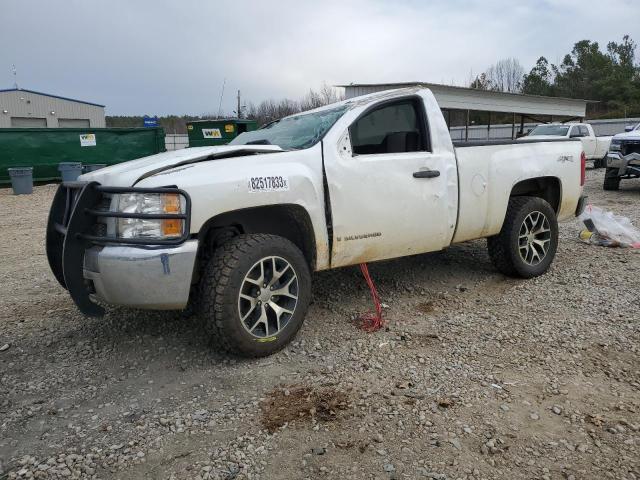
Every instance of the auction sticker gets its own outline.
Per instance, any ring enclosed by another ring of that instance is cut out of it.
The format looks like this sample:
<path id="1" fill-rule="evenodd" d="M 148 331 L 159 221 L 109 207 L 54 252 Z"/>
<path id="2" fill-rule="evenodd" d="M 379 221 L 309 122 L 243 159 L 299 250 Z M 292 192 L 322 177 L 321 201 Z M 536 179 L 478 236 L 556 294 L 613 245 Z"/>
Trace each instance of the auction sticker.
<path id="1" fill-rule="evenodd" d="M 260 176 L 250 177 L 248 181 L 248 189 L 250 193 L 272 192 L 285 191 L 289 191 L 289 183 L 288 178 L 284 176 L 275 175 L 273 176 Z"/>
<path id="2" fill-rule="evenodd" d="M 211 128 L 213 129 L 202 129 L 203 137 L 206 138 L 213 138 L 217 139 L 222 138 L 222 137 L 220 129 L 216 128 Z"/>

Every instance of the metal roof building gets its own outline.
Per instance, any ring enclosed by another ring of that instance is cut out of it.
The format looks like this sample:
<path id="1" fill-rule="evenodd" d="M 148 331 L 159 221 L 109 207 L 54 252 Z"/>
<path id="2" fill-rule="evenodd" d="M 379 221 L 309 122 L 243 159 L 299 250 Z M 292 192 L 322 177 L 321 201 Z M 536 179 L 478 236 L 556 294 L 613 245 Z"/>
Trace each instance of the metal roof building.
<path id="1" fill-rule="evenodd" d="M 105 128 L 105 116 L 104 105 L 44 93 L 25 89 L 13 88 L 11 89 L 0 90 L 0 128 L 26 128 L 37 127 L 60 128 Z"/>
<path id="2" fill-rule="evenodd" d="M 523 134 L 525 119 L 540 123 L 555 121 L 582 120 L 586 114 L 586 105 L 591 102 L 587 100 L 551 97 L 491 91 L 422 82 L 404 82 L 400 83 L 368 84 L 352 84 L 338 86 L 345 88 L 345 99 L 386 90 L 415 86 L 422 86 L 431 90 L 439 104 L 450 128 L 456 123 L 452 121 L 452 114 L 457 113 L 463 120 L 459 125 L 467 127 L 466 137 L 468 138 L 469 119 L 471 112 L 487 112 L 487 133 L 491 130 L 492 112 L 494 120 L 497 116 L 496 113 L 500 113 L 503 119 L 508 113 L 512 128 L 511 137 L 516 138 L 516 125 L 519 124 L 518 133 Z"/>

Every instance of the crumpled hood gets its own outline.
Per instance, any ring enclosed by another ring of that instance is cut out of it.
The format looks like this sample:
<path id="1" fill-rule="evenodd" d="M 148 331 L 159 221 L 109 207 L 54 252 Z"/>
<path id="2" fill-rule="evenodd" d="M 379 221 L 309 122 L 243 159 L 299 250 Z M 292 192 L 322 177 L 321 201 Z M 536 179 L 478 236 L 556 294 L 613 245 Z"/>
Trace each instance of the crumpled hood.
<path id="1" fill-rule="evenodd" d="M 166 152 L 114 165 L 79 176 L 79 181 L 94 181 L 107 186 L 128 187 L 133 186 L 142 179 L 163 171 L 185 164 L 222 158 L 267 153 L 282 152 L 281 147 L 274 145 L 228 145 L 224 146 L 196 147 Z"/>

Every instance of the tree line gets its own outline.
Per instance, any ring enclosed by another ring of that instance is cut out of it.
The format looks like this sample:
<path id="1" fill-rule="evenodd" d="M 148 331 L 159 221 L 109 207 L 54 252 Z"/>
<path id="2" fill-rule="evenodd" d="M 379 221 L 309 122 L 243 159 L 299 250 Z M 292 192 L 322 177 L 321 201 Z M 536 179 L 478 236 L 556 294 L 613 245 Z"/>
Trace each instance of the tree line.
<path id="1" fill-rule="evenodd" d="M 183 116 L 173 115 L 159 117 L 159 126 L 163 127 L 167 134 L 187 134 L 186 122 L 195 120 L 208 119 L 212 117 L 203 114 L 202 116 L 182 115 Z M 123 128 L 142 127 L 144 124 L 144 117 L 139 115 L 135 116 L 106 116 L 106 127 Z"/>
<path id="2" fill-rule="evenodd" d="M 318 91 L 311 89 L 304 97 L 297 101 L 288 99 L 283 99 L 278 101 L 271 99 L 263 101 L 256 105 L 251 102 L 248 107 L 246 117 L 257 121 L 258 125 L 262 125 L 285 116 L 309 110 L 340 101 L 344 98 L 343 93 L 334 88 L 324 83 Z"/>
<path id="3" fill-rule="evenodd" d="M 278 100 L 268 99 L 256 104 L 250 102 L 242 113 L 242 117 L 255 120 L 260 126 L 285 116 L 316 108 L 342 100 L 344 95 L 335 88 L 323 83 L 319 90 L 310 89 L 300 100 L 284 99 Z M 199 116 L 186 115 L 180 116 L 174 115 L 158 117 L 159 124 L 167 134 L 187 134 L 186 125 L 188 121 L 227 118 L 229 116 L 205 113 Z M 143 116 L 106 116 L 106 127 L 143 127 Z"/>
<path id="4" fill-rule="evenodd" d="M 577 98 L 598 101 L 587 105 L 587 117 L 592 118 L 614 118 L 640 116 L 640 66 L 635 59 L 636 43 L 626 34 L 620 42 L 610 41 L 602 51 L 597 41 L 584 40 L 575 43 L 571 51 L 565 55 L 558 65 L 550 63 L 546 57 L 541 56 L 528 74 L 516 58 L 509 58 L 501 60 L 473 79 L 469 84 L 470 88 L 557 97 Z"/>

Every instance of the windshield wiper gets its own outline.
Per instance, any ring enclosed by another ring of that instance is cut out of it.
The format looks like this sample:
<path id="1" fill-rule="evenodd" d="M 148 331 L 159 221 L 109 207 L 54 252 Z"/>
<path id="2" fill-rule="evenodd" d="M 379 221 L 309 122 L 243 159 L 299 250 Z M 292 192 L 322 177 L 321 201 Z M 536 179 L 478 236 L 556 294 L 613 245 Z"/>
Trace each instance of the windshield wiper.
<path id="1" fill-rule="evenodd" d="M 261 140 L 257 140 L 246 142 L 245 145 L 271 145 L 271 143 L 269 140 L 265 139 L 259 139 Z"/>

